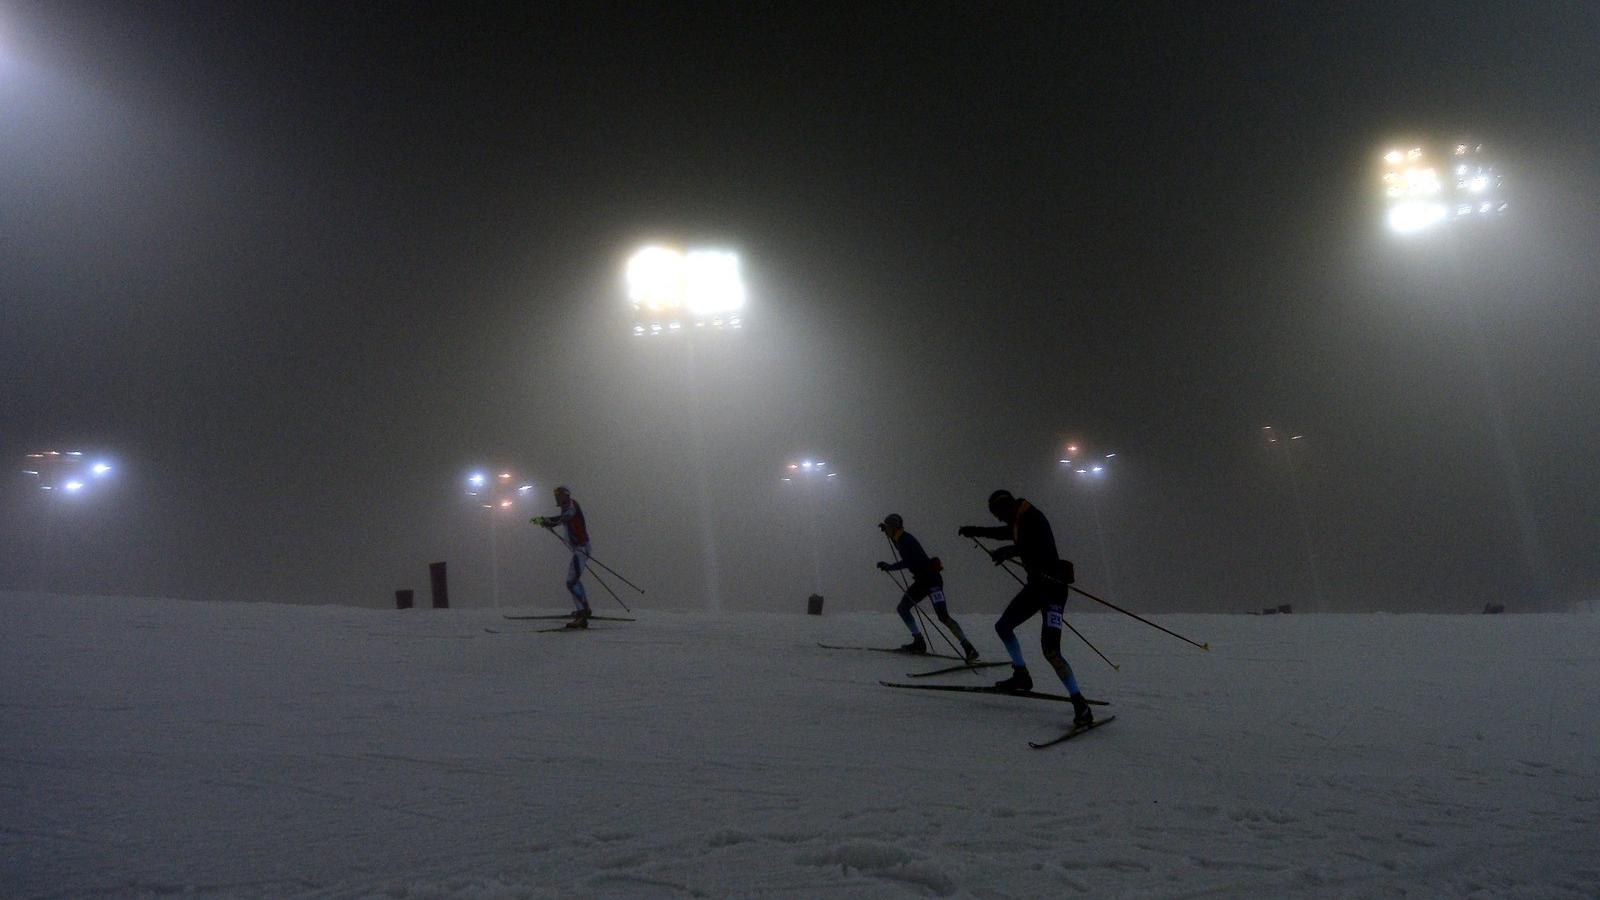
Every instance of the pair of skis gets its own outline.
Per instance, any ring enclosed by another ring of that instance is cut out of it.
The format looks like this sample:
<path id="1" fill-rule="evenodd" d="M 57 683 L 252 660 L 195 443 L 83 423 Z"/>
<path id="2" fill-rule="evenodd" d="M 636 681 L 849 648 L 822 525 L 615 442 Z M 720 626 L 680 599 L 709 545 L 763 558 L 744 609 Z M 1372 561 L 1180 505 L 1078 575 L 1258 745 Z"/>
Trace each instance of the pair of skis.
<path id="1" fill-rule="evenodd" d="M 922 658 L 954 660 L 959 664 L 930 671 L 915 673 L 907 673 L 907 677 L 925 677 L 965 670 L 976 670 L 1010 664 L 1006 662 L 968 662 L 963 657 L 933 652 L 916 653 L 902 648 L 830 645 L 818 643 L 819 647 L 826 649 L 891 653 Z"/>
<path id="2" fill-rule="evenodd" d="M 901 689 L 987 694 L 1028 699 L 1059 702 L 1071 702 L 1069 697 L 1041 692 L 1008 690 L 995 687 L 947 685 L 913 684 L 879 681 L 882 686 Z M 1034 749 L 1041 749 L 1065 742 L 1085 732 L 1114 721 L 1117 716 L 1111 715 L 1084 725 L 1075 725 L 1064 733 L 1054 738 L 1042 741 L 1029 741 L 1029 746 Z M 1094 706 L 1109 706 L 1107 701 L 1086 699 L 1087 703 Z"/>
<path id="3" fill-rule="evenodd" d="M 508 615 L 503 615 L 504 619 L 521 621 L 532 620 L 569 620 L 573 618 L 572 614 L 522 615 Z M 591 629 L 584 627 L 576 627 L 569 624 L 552 628 L 516 629 L 518 633 L 583 632 Z M 633 618 L 591 615 L 588 621 L 629 622 L 637 621 Z M 507 633 L 496 629 L 486 628 L 485 631 L 492 634 Z"/>

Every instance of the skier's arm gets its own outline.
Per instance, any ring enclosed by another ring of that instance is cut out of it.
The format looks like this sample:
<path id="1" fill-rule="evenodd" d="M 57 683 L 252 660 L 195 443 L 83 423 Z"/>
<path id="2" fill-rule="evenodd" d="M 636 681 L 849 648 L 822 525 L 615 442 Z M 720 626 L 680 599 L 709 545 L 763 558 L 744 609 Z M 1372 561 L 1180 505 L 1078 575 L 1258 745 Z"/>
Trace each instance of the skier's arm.
<path id="1" fill-rule="evenodd" d="M 1011 544 L 999 547 L 989 551 L 990 557 L 997 565 L 1008 559 L 1016 557 L 1022 554 L 1022 548 L 1016 544 Z"/>
<path id="2" fill-rule="evenodd" d="M 1008 540 L 1013 537 L 1012 528 L 1006 524 L 992 527 L 976 526 L 962 526 L 957 533 L 962 537 L 986 538 L 996 540 Z"/>

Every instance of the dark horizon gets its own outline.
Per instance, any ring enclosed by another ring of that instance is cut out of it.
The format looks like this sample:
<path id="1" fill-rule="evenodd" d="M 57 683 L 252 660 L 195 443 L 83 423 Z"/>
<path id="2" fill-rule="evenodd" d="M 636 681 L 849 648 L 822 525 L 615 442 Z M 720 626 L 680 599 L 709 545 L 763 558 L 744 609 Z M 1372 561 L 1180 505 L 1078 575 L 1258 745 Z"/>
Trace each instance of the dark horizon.
<path id="1" fill-rule="evenodd" d="M 834 18 L 779 7 L 584 5 L 499 10 L 493 7 L 31 3 L 0 6 L 0 221 L 4 479 L 0 588 L 387 606 L 396 587 L 426 588 L 426 563 L 448 559 L 458 604 L 489 603 L 488 530 L 462 488 L 472 468 L 511 466 L 532 479 L 538 501 L 498 533 L 503 600 L 566 607 L 560 549 L 525 521 L 553 509 L 549 488 L 568 483 L 590 517 L 596 555 L 649 588 L 643 607 L 705 608 L 710 602 L 702 514 L 711 513 L 722 608 L 799 611 L 812 588 L 811 509 L 779 475 L 807 453 L 838 467 L 815 548 L 830 609 L 892 609 L 877 521 L 892 511 L 947 565 L 952 611 L 999 609 L 1013 586 L 954 534 L 959 524 L 990 524 L 983 498 L 1003 486 L 1041 506 L 1085 585 L 1139 611 L 1235 612 L 1292 602 L 1297 611 L 1557 611 L 1584 607 L 1600 595 L 1600 484 L 1585 451 L 1600 437 L 1599 266 L 1600 8 L 1587 4 L 1355 4 L 1317 12 L 1265 3 L 1209 9 L 1126 2 L 1089 9 L 871 6 Z M 620 271 L 628 253 L 653 238 L 738 249 L 752 294 L 745 329 L 692 342 L 631 336 Z M 1378 154 L 1397 141 L 1482 141 L 1503 165 L 1511 207 L 1502 219 L 1402 239 L 1385 230 L 1376 200 Z M 105 451 L 118 465 L 112 491 L 67 508 L 20 476 L 26 452 Z M 1069 440 L 1118 454 L 1094 491 L 1056 463 Z M 1263 425 L 1301 435 L 1292 476 Z"/>

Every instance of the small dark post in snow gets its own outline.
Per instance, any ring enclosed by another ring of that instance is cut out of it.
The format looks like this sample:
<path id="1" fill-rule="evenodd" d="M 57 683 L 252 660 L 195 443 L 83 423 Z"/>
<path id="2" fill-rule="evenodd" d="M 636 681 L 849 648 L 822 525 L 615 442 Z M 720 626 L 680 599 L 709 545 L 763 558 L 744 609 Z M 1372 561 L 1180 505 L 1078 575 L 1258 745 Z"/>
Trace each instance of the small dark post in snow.
<path id="1" fill-rule="evenodd" d="M 400 589 L 395 591 L 395 598 L 396 608 L 401 610 L 410 609 L 414 606 L 414 591 L 410 589 Z"/>
<path id="2" fill-rule="evenodd" d="M 811 594 L 808 599 L 807 610 L 808 614 L 820 616 L 822 613 L 824 598 L 819 594 Z"/>
<path id="3" fill-rule="evenodd" d="M 1483 611 L 1484 614 L 1503 614 L 1505 611 L 1505 606 L 1502 604 L 1496 604 L 1491 602 L 1487 603 Z"/>
<path id="4" fill-rule="evenodd" d="M 429 564 L 430 571 L 432 598 L 432 604 L 435 609 L 449 608 L 446 563 L 442 561 Z"/>
<path id="5" fill-rule="evenodd" d="M 1288 614 L 1292 613 L 1292 604 L 1283 604 L 1278 607 L 1278 612 L 1281 614 Z"/>

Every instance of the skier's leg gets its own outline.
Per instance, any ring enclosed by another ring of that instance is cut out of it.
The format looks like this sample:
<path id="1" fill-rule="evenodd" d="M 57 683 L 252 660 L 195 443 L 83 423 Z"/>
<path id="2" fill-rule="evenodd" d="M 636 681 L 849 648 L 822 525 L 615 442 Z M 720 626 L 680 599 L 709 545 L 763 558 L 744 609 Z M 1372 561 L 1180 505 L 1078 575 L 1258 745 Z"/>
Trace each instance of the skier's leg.
<path id="1" fill-rule="evenodd" d="M 929 597 L 939 621 L 948 628 L 961 644 L 965 645 L 969 643 L 960 625 L 950 614 L 947 608 L 946 600 L 942 586 L 936 586 L 930 592 Z"/>
<path id="2" fill-rule="evenodd" d="M 1028 618 L 1032 616 L 1037 609 L 1032 597 L 1029 586 L 1024 586 L 1007 606 L 994 626 L 1011 659 L 1014 668 L 1025 669 L 1026 667 L 1014 629 Z"/>
<path id="3" fill-rule="evenodd" d="M 1054 599 L 1045 607 L 1041 635 L 1042 651 L 1066 689 L 1074 708 L 1074 727 L 1085 727 L 1091 725 L 1094 720 L 1092 709 L 1083 696 L 1070 666 L 1061 653 L 1060 644 L 1063 623 L 1062 612 L 1064 599 Z"/>
<path id="4" fill-rule="evenodd" d="M 919 626 L 912 612 L 913 608 L 917 602 L 908 590 L 902 597 L 897 607 L 896 611 L 909 630 L 912 636 L 916 638 L 920 633 Z"/>
<path id="5" fill-rule="evenodd" d="M 587 599 L 585 586 L 580 581 L 587 562 L 587 552 L 585 547 L 575 547 L 568 568 L 566 582 L 568 590 L 572 594 L 577 612 L 588 613 L 590 609 Z"/>
<path id="6" fill-rule="evenodd" d="M 1057 674 L 1070 695 L 1079 695 L 1081 692 L 1070 665 L 1066 660 L 1060 649 L 1062 632 L 1062 606 L 1058 604 L 1050 604 L 1044 611 L 1041 633 L 1041 647 L 1043 654 Z"/>

